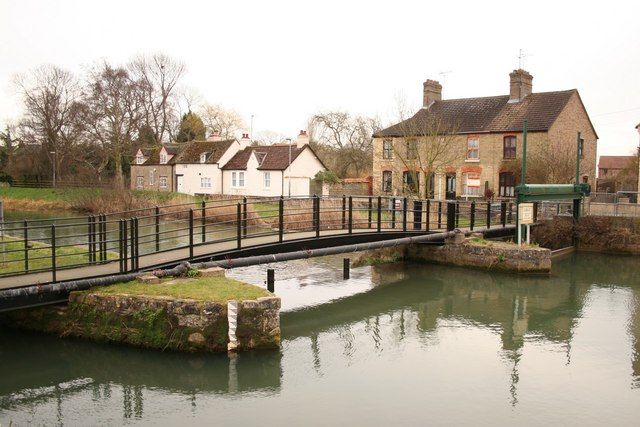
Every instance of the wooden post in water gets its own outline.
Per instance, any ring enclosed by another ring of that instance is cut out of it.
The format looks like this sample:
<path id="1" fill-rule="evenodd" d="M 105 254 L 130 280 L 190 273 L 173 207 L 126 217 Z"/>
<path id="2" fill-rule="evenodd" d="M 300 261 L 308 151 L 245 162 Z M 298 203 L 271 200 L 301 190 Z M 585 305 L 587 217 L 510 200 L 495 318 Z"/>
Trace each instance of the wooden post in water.
<path id="1" fill-rule="evenodd" d="M 275 274 L 274 269 L 267 269 L 267 289 L 269 292 L 274 293 L 275 287 Z"/>

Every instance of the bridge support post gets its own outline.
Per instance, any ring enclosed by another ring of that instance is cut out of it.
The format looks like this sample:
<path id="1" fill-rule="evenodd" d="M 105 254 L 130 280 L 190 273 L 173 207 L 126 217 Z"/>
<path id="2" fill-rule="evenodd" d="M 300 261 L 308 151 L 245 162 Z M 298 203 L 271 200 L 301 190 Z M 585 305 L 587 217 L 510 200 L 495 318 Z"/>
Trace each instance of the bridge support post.
<path id="1" fill-rule="evenodd" d="M 23 230 L 24 255 L 24 264 L 25 272 L 29 272 L 29 254 L 28 233 L 28 222 L 25 218 L 23 225 L 24 229 Z"/>
<path id="2" fill-rule="evenodd" d="M 134 220 L 134 229 L 135 237 L 134 235 L 135 251 L 135 270 L 139 270 L 139 229 L 138 218 L 134 216 L 133 222 Z"/>
<path id="3" fill-rule="evenodd" d="M 368 228 L 371 229 L 372 227 L 372 213 L 373 207 L 372 198 L 370 195 L 368 198 Z"/>
<path id="4" fill-rule="evenodd" d="M 352 196 L 349 196 L 348 203 L 348 234 L 352 234 L 353 228 L 353 200 Z"/>
<path id="5" fill-rule="evenodd" d="M 120 273 L 124 273 L 124 268 L 123 247 L 123 221 L 121 218 L 118 222 L 119 230 L 118 234 L 119 254 L 119 269 Z"/>
<path id="6" fill-rule="evenodd" d="M 381 232 L 382 220 L 381 221 L 382 213 L 382 200 L 381 196 L 378 196 L 377 201 L 377 232 Z"/>
<path id="7" fill-rule="evenodd" d="M 503 201 L 501 203 L 501 207 L 500 216 L 503 229 L 505 226 L 506 228 L 506 218 L 507 214 L 506 209 L 506 203 L 507 202 Z"/>
<path id="8" fill-rule="evenodd" d="M 459 227 L 460 211 L 460 204 L 459 202 L 455 202 L 455 227 L 457 228 Z"/>
<path id="9" fill-rule="evenodd" d="M 237 249 L 241 249 L 242 229 L 242 204 L 238 202 L 237 207 L 237 218 L 236 216 L 237 224 Z"/>
<path id="10" fill-rule="evenodd" d="M 51 224 L 51 253 L 52 275 L 52 281 L 54 284 L 57 280 L 56 247 L 56 228 L 55 224 Z"/>
<path id="11" fill-rule="evenodd" d="M 342 197 L 342 228 L 343 230 L 346 229 L 346 197 L 344 194 Z"/>
<path id="12" fill-rule="evenodd" d="M 122 241 L 123 247 L 123 260 L 124 272 L 128 272 L 128 237 L 127 233 L 128 221 L 123 219 L 123 225 L 122 223 L 123 229 L 123 237 Z"/>
<path id="13" fill-rule="evenodd" d="M 130 266 L 131 270 L 135 270 L 135 223 L 133 218 L 131 218 L 130 223 L 130 260 L 131 258 Z"/>
<path id="14" fill-rule="evenodd" d="M 348 258 L 344 258 L 343 261 L 343 279 L 346 280 L 350 278 L 350 259 Z"/>
<path id="15" fill-rule="evenodd" d="M 437 228 L 440 229 L 442 228 L 442 201 L 438 201 L 438 211 L 437 216 L 438 214 L 437 223 Z"/>
<path id="16" fill-rule="evenodd" d="M 431 205 L 431 200 L 427 199 L 426 204 L 426 211 L 425 226 L 425 230 L 428 232 L 430 229 L 430 225 Z"/>
<path id="17" fill-rule="evenodd" d="M 421 230 L 422 228 L 422 201 L 418 200 L 414 200 L 413 203 L 413 229 L 416 230 Z"/>
<path id="18" fill-rule="evenodd" d="M 486 225 L 487 229 L 490 229 L 491 223 L 491 202 L 487 202 L 487 208 L 486 221 Z"/>
<path id="19" fill-rule="evenodd" d="M 193 251 L 194 229 L 194 222 L 193 209 L 190 209 L 189 212 L 189 258 L 192 259 L 193 257 Z"/>
<path id="20" fill-rule="evenodd" d="M 320 238 L 320 198 L 316 195 L 315 194 L 313 200 L 314 210 L 313 214 L 314 222 L 313 220 L 316 238 Z"/>
<path id="21" fill-rule="evenodd" d="M 201 206 L 201 239 L 202 243 L 205 243 L 206 239 L 206 204 L 205 200 L 203 200 Z"/>
<path id="22" fill-rule="evenodd" d="M 92 252 L 93 246 L 92 248 L 93 244 L 92 221 L 92 217 L 91 215 L 87 217 L 87 226 L 88 248 L 88 260 L 91 265 L 94 262 L 93 251 Z"/>
<path id="23" fill-rule="evenodd" d="M 242 229 L 243 237 L 246 237 L 248 233 L 248 221 L 247 202 L 247 198 L 243 196 L 242 209 L 242 222 L 243 226 Z"/>
<path id="24" fill-rule="evenodd" d="M 267 269 L 267 290 L 272 293 L 274 293 L 275 289 L 275 274 L 274 269 Z"/>
<path id="25" fill-rule="evenodd" d="M 402 220 L 403 231 L 406 232 L 407 230 L 407 206 L 408 202 L 406 197 L 404 197 L 403 200 Z"/>
<path id="26" fill-rule="evenodd" d="M 100 260 L 105 263 L 107 259 L 107 219 L 106 214 L 102 214 L 101 229 L 101 240 L 100 249 L 101 249 L 100 256 Z"/>
<path id="27" fill-rule="evenodd" d="M 281 243 L 283 242 L 284 226 L 284 200 L 283 196 L 280 196 L 279 202 L 278 219 L 279 224 L 278 228 L 279 238 L 279 242 Z"/>
<path id="28" fill-rule="evenodd" d="M 451 231 L 454 230 L 455 226 L 456 204 L 455 202 L 447 202 L 447 221 L 446 228 L 447 226 L 447 231 Z"/>
<path id="29" fill-rule="evenodd" d="M 394 229 L 396 228 L 396 199 L 394 196 L 391 200 L 392 204 L 392 209 L 391 207 L 392 213 L 391 228 Z"/>
<path id="30" fill-rule="evenodd" d="M 155 206 L 155 219 L 154 217 L 155 223 L 155 244 L 156 252 L 160 252 L 160 208 L 157 206 Z"/>
<path id="31" fill-rule="evenodd" d="M 472 201 L 470 209 L 470 230 L 473 231 L 475 224 L 475 220 L 476 206 L 475 201 Z"/>

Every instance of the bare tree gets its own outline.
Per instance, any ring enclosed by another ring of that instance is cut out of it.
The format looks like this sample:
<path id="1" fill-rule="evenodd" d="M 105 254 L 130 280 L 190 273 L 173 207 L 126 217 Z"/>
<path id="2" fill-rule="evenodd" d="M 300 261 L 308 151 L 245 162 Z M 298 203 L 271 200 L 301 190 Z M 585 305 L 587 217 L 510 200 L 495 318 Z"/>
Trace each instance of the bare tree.
<path id="1" fill-rule="evenodd" d="M 331 167 L 340 177 L 353 176 L 360 176 L 371 172 L 372 146 L 372 135 L 381 128 L 378 118 L 359 116 L 354 116 L 347 112 L 332 111 L 314 115 L 309 122 L 310 139 Z"/>
<path id="2" fill-rule="evenodd" d="M 258 145 L 270 145 L 274 144 L 281 143 L 286 140 L 286 136 L 282 133 L 276 131 L 270 130 L 265 130 L 260 132 L 253 138 L 253 142 Z"/>
<path id="3" fill-rule="evenodd" d="M 81 92 L 79 83 L 71 73 L 53 65 L 46 65 L 35 69 L 30 73 L 15 77 L 15 84 L 24 101 L 24 115 L 19 124 L 19 138 L 27 145 L 37 148 L 43 158 L 47 158 L 50 165 L 54 163 L 55 170 L 61 171 L 60 165 L 66 162 L 73 148 L 83 131 L 80 116 L 80 104 Z M 45 175 L 45 170 L 40 170 L 38 174 Z"/>
<path id="4" fill-rule="evenodd" d="M 104 62 L 90 73 L 87 86 L 85 116 L 90 134 L 97 143 L 101 160 L 99 172 L 111 164 L 114 171 L 116 185 L 120 188 L 124 188 L 124 172 L 123 163 L 126 159 L 141 122 L 144 118 L 145 111 L 143 107 L 145 93 L 140 82 L 133 80 L 125 68 L 115 68 Z"/>
<path id="5" fill-rule="evenodd" d="M 399 103 L 398 111 L 399 121 L 396 127 L 397 133 L 401 138 L 391 144 L 391 156 L 394 160 L 396 176 L 402 176 L 402 192 L 417 197 L 431 198 L 435 196 L 429 191 L 434 185 L 433 179 L 436 175 L 446 173 L 446 166 L 450 166 L 463 154 L 460 142 L 456 135 L 457 124 L 449 123 L 441 118 L 424 110 L 417 113 L 414 117 L 408 118 L 403 104 Z M 420 186 L 421 181 L 425 186 Z"/>
<path id="6" fill-rule="evenodd" d="M 218 131 L 223 138 L 228 139 L 233 138 L 246 127 L 246 125 L 240 114 L 235 111 L 226 109 L 220 105 L 204 104 L 198 112 L 204 123 L 208 131 Z"/>
<path id="7" fill-rule="evenodd" d="M 142 55 L 133 60 L 128 67 L 134 79 L 142 84 L 142 99 L 143 125 L 154 131 L 155 142 L 159 143 L 173 139 L 174 128 L 178 123 L 180 116 L 176 107 L 176 102 L 174 98 L 176 86 L 185 72 L 185 67 L 183 63 L 174 60 L 165 54 L 158 53 L 150 56 Z"/>

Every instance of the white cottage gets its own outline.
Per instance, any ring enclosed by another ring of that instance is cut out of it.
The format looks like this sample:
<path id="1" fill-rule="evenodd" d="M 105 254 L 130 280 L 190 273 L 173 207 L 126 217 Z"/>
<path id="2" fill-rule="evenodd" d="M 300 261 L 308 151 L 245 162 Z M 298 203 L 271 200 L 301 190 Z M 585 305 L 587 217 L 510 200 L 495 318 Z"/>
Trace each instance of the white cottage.
<path id="1" fill-rule="evenodd" d="M 248 134 L 244 134 L 242 140 L 230 139 L 223 140 L 218 135 L 214 135 L 205 141 L 190 141 L 173 160 L 175 177 L 175 191 L 194 195 L 221 194 L 223 189 L 221 168 L 239 151 L 243 150 L 249 143 Z"/>
<path id="2" fill-rule="evenodd" d="M 296 142 L 292 144 L 276 144 L 269 146 L 251 146 L 237 152 L 222 168 L 222 194 L 271 197 L 276 196 L 310 196 L 311 181 L 318 172 L 327 170 L 324 165 L 309 145 L 309 139 L 306 131 L 301 131 Z"/>

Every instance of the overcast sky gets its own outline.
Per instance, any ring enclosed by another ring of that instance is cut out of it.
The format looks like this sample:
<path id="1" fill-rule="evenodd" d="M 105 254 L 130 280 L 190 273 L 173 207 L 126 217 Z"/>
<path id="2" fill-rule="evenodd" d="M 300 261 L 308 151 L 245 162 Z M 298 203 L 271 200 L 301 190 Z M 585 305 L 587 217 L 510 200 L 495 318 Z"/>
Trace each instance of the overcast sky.
<path id="1" fill-rule="evenodd" d="M 210 1 L 70 1 L 0 0 L 0 125 L 19 116 L 21 106 L 11 82 L 14 75 L 48 62 L 79 73 L 101 58 L 121 65 L 137 54 L 161 51 L 185 63 L 188 71 L 182 82 L 198 91 L 206 101 L 237 110 L 248 120 L 255 114 L 254 133 L 271 129 L 294 137 L 312 113 L 336 108 L 366 115 L 379 115 L 386 124 L 394 119 L 398 96 L 417 108 L 421 106 L 422 82 L 429 77 L 443 83 L 443 98 L 454 98 L 508 94 L 509 72 L 518 67 L 518 50 L 527 52 L 524 68 L 534 75 L 534 92 L 578 88 L 599 136 L 599 154 L 628 154 L 639 144 L 635 125 L 640 122 L 640 1 L 607 1 L 591 7 L 590 2 L 540 1 L 535 2 L 447 1 L 438 2 L 370 1 Z"/>

